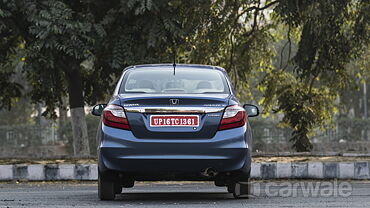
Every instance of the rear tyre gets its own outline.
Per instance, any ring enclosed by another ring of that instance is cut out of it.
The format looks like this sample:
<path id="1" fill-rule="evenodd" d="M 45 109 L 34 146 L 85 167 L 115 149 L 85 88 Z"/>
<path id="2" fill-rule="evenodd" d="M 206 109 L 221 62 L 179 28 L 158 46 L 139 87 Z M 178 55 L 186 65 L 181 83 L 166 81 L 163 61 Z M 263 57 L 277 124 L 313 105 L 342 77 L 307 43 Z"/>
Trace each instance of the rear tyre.
<path id="1" fill-rule="evenodd" d="M 234 198 L 239 199 L 248 199 L 251 193 L 250 190 L 250 185 L 249 180 L 247 181 L 243 181 L 233 182 L 230 184 L 229 184 L 227 188 L 228 192 L 233 194 Z"/>
<path id="2" fill-rule="evenodd" d="M 114 180 L 107 180 L 99 174 L 98 179 L 98 195 L 101 201 L 102 200 L 114 200 L 115 196 L 115 195 L 119 189 L 115 185 Z M 120 188 L 122 191 L 121 187 Z"/>

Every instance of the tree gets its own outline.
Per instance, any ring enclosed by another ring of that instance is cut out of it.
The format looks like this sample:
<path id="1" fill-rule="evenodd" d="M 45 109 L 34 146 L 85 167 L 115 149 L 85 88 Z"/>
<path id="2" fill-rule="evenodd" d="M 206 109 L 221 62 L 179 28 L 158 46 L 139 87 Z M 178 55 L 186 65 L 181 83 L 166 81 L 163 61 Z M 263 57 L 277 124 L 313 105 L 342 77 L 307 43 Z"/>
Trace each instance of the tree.
<path id="1" fill-rule="evenodd" d="M 369 21 L 370 1 L 352 1 L 344 0 L 334 1 L 330 0 L 310 1 L 281 1 L 275 9 L 279 19 L 292 28 L 299 28 L 301 32 L 297 52 L 291 60 L 291 64 L 294 68 L 293 76 L 282 69 L 275 69 L 271 74 L 267 75 L 263 83 L 267 88 L 264 95 L 266 99 L 265 104 L 270 105 L 275 98 L 277 102 L 277 112 L 284 112 L 284 122 L 294 129 L 292 137 L 293 145 L 297 151 L 304 151 L 311 150 L 312 146 L 309 140 L 309 136 L 314 127 L 322 126 L 329 121 L 337 110 L 335 103 L 340 91 L 351 85 L 352 81 L 349 77 L 350 70 L 347 66 L 351 61 L 359 57 L 369 44 Z"/>
<path id="2" fill-rule="evenodd" d="M 12 37 L 25 46 L 18 51 L 13 48 L 5 47 L 11 52 L 9 56 L 17 57 L 21 55 L 22 59 L 13 58 L 13 62 L 24 60 L 23 70 L 31 86 L 31 90 L 30 94 L 33 102 L 44 102 L 47 108 L 44 114 L 52 117 L 56 116 L 54 110 L 62 101 L 62 97 L 66 95 L 66 90 L 68 90 L 73 126 L 74 140 L 74 155 L 85 156 L 89 155 L 86 124 L 85 120 L 83 92 L 80 63 L 89 57 L 93 40 L 89 34 L 91 31 L 91 23 L 77 10 L 73 11 L 73 6 L 80 8 L 77 2 L 72 2 L 68 5 L 60 1 L 24 1 L 1 1 L 2 18 L 3 28 L 2 34 L 7 37 Z"/>
<path id="3" fill-rule="evenodd" d="M 327 125 L 338 110 L 336 102 L 340 91 L 354 84 L 349 77 L 348 63 L 359 57 L 369 44 L 369 1 L 364 1 L 332 0 L 318 1 L 296 1 L 292 0 L 282 1 L 223 1 L 214 1 L 210 10 L 211 15 L 190 42 L 192 50 L 186 54 L 190 62 L 199 62 L 224 66 L 228 71 L 233 80 L 240 97 L 262 94 L 260 102 L 264 107 L 265 114 L 271 112 L 284 114 L 282 124 L 293 128 L 292 140 L 294 148 L 298 151 L 308 151 L 312 149 L 312 145 L 309 139 L 315 128 Z M 273 65 L 272 60 L 277 55 L 272 45 L 281 38 L 281 34 L 276 33 L 280 27 L 287 27 L 286 38 L 287 42 L 284 46 L 281 54 L 288 50 L 287 64 Z M 297 41 L 297 48 L 295 54 L 291 49 L 293 38 Z M 259 80 L 262 76 L 262 81 L 253 82 L 254 78 Z M 257 91 L 253 90 L 257 83 Z"/>
<path id="4" fill-rule="evenodd" d="M 4 118 L 0 120 L 0 126 L 6 125 L 7 126 L 18 125 L 31 124 L 35 123 L 34 119 L 30 118 L 34 110 L 34 105 L 32 105 L 30 98 L 25 96 L 19 96 L 21 97 L 14 98 L 11 102 L 11 109 L 7 108 L 0 109 L 0 118 Z M 27 93 L 29 91 L 29 87 L 27 82 L 23 74 L 19 71 L 20 67 L 16 67 L 16 68 L 13 72 L 11 79 L 15 84 L 21 87 L 20 91 Z M 8 87 L 8 85 L 5 85 L 4 88 Z M 12 87 L 14 86 L 9 86 Z"/>
<path id="5" fill-rule="evenodd" d="M 12 8 L 16 7 L 13 2 L 1 2 L 0 13 L 0 71 L 0 87 L 1 91 L 0 96 L 0 109 L 5 108 L 10 109 L 11 107 L 21 95 L 22 86 L 14 80 L 15 71 L 17 63 L 12 60 L 20 57 L 16 57 L 14 52 L 19 50 L 21 43 L 20 37 L 17 34 L 17 27 L 14 26 L 13 22 L 10 21 L 9 18 L 12 14 L 13 10 L 7 9 L 8 7 Z"/>
<path id="6" fill-rule="evenodd" d="M 32 88 L 30 94 L 33 102 L 43 102 L 47 108 L 45 114 L 52 117 L 56 108 L 63 105 L 62 97 L 68 95 L 71 110 L 76 155 L 88 155 L 87 133 L 84 118 L 84 104 L 93 104 L 102 99 L 113 90 L 114 80 L 118 77 L 125 66 L 145 63 L 172 62 L 174 52 L 180 62 L 219 65 L 225 67 L 232 79 L 238 95 L 243 100 L 252 100 L 259 99 L 264 108 L 265 116 L 270 112 L 280 113 L 284 115 L 282 123 L 293 128 L 292 142 L 295 149 L 299 151 L 311 150 L 312 146 L 309 139 L 315 127 L 324 126 L 332 117 L 337 108 L 335 104 L 339 91 L 352 85 L 347 64 L 359 57 L 369 45 L 369 2 L 365 0 L 316 0 L 310 1 L 280 0 L 273 1 L 251 0 L 246 1 L 208 0 L 195 1 L 165 0 L 154 1 L 150 0 L 106 1 L 85 0 L 81 1 L 45 0 L 38 1 L 24 0 L 13 1 L 1 0 L 0 21 L 0 36 L 5 37 L 0 44 L 0 54 L 4 61 L 0 70 L 6 79 L 0 81 L 3 86 L 0 105 L 10 107 L 14 99 L 20 96 L 21 88 L 12 78 L 14 63 L 22 63 L 24 71 Z M 284 64 L 276 64 L 276 57 L 280 54 L 285 54 Z M 287 40 L 280 51 L 276 51 L 276 41 Z M 292 50 L 293 40 L 297 50 Z"/>
<path id="7" fill-rule="evenodd" d="M 55 108 L 63 106 L 63 97 L 68 95 L 72 118 L 72 125 L 74 141 L 74 155 L 79 156 L 88 156 L 89 152 L 84 107 L 84 103 L 93 104 L 105 97 L 108 92 L 112 92 L 115 78 L 121 73 L 123 68 L 131 64 L 168 61 L 172 59 L 173 53 L 168 53 L 175 45 L 180 43 L 183 32 L 182 22 L 192 21 L 187 15 L 194 9 L 208 2 L 188 1 L 186 3 L 165 1 L 112 1 L 108 2 L 94 1 L 53 1 L 49 0 L 37 1 L 24 0 L 14 1 L 3 0 L 1 3 L 2 25 L 5 29 L 1 32 L 4 37 L 13 37 L 17 44 L 23 44 L 22 50 L 17 51 L 2 44 L 6 50 L 7 57 L 12 57 L 6 63 L 24 61 L 23 69 L 31 86 L 30 96 L 35 103 L 42 102 L 47 108 L 43 115 L 55 118 Z M 20 96 L 20 90 L 14 91 L 18 88 L 4 88 L 2 93 L 8 93 L 10 98 Z M 4 103 L 11 105 L 11 100 L 4 96 Z M 9 85 L 11 79 L 7 77 L 5 85 Z M 87 63 L 92 63 L 93 67 L 84 67 Z M 189 29 L 194 30 L 194 26 L 188 25 Z M 23 57 L 18 59 L 14 57 Z"/>

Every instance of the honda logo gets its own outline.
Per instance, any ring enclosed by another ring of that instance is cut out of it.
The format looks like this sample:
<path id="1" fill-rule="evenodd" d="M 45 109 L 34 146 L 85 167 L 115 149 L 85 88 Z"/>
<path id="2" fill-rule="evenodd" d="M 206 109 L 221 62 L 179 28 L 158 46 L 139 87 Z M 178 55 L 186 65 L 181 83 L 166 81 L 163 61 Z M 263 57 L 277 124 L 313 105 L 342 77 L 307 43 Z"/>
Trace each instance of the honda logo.
<path id="1" fill-rule="evenodd" d="M 179 103 L 179 99 L 171 99 L 169 100 L 171 105 L 178 105 Z"/>

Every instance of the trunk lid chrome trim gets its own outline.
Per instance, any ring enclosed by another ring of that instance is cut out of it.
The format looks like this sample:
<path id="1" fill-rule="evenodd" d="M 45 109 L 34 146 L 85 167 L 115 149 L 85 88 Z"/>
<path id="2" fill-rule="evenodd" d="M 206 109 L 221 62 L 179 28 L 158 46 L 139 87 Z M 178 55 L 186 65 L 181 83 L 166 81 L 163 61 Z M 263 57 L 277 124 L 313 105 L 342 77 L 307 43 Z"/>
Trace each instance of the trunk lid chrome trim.
<path id="1" fill-rule="evenodd" d="M 168 106 L 170 107 L 125 107 L 125 111 L 128 112 L 147 113 L 199 113 L 203 114 L 208 113 L 214 113 L 221 112 L 223 111 L 225 107 L 179 107 L 181 106 L 172 107 Z"/>

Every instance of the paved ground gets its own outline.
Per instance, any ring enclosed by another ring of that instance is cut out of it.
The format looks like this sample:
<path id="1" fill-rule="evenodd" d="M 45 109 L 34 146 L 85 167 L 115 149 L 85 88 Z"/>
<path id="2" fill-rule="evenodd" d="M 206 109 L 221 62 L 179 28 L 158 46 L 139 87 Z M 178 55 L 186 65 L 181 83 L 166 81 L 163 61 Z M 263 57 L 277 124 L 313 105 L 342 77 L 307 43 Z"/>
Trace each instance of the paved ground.
<path id="1" fill-rule="evenodd" d="M 225 188 L 220 187 L 216 187 L 211 183 L 181 182 L 175 182 L 167 183 L 163 182 L 149 183 L 137 183 L 134 189 L 123 189 L 123 194 L 117 195 L 115 201 L 99 201 L 97 197 L 97 184 L 92 182 L 79 183 L 74 182 L 20 183 L 0 183 L 0 207 L 109 207 L 194 207 L 286 207 L 370 207 L 370 181 L 333 181 L 329 182 L 323 181 L 256 181 L 254 187 L 254 196 L 246 200 L 237 200 L 233 199 L 232 195 L 227 193 Z M 307 187 L 310 187 L 310 193 L 305 191 Z"/>

